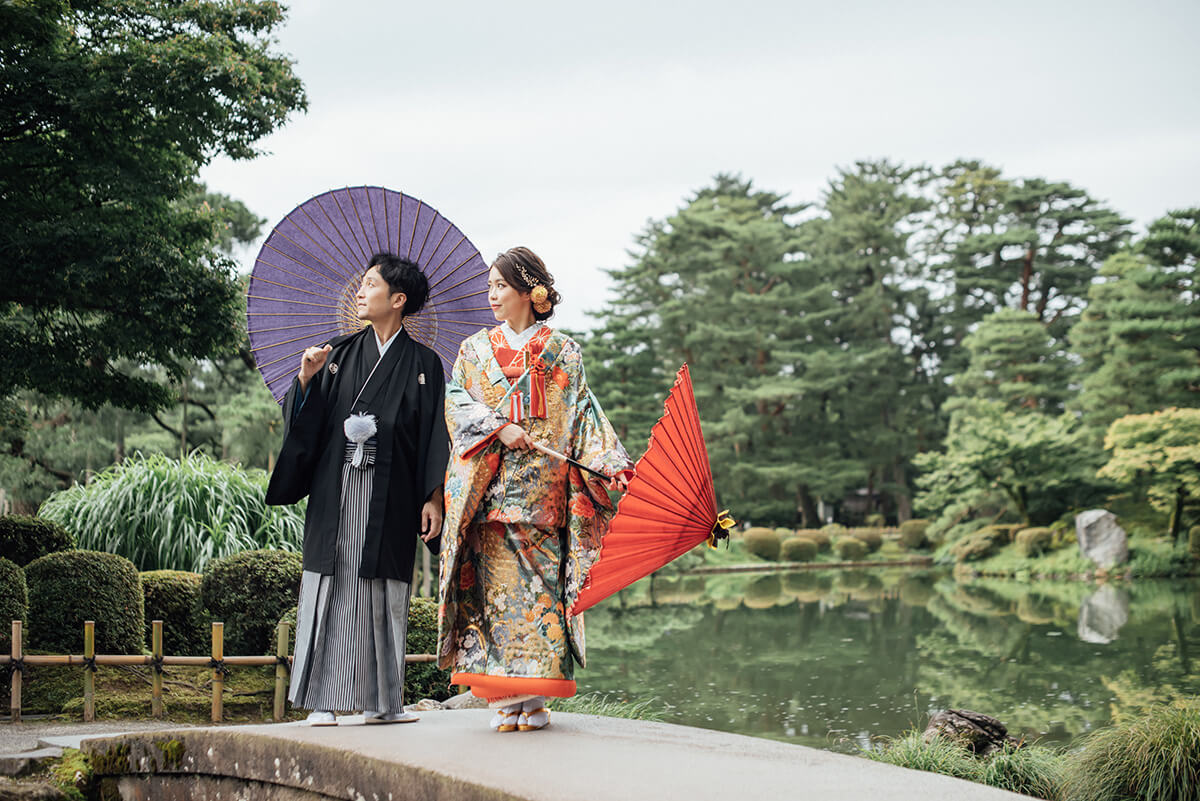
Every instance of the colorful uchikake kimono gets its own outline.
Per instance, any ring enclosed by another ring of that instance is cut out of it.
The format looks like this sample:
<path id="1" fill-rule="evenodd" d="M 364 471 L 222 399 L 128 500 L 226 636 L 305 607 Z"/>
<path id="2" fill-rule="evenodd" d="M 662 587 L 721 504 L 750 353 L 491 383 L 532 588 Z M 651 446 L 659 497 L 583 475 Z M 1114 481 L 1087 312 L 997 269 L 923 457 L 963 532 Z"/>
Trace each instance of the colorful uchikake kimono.
<path id="1" fill-rule="evenodd" d="M 564 334 L 537 324 L 518 336 L 507 324 L 469 337 L 461 346 L 446 393 L 445 415 L 453 446 L 445 484 L 446 511 L 441 554 L 438 664 L 453 671 L 452 683 L 467 686 L 494 706 L 534 696 L 574 696 L 573 660 L 586 664 L 583 616 L 567 617 L 597 557 L 614 510 L 601 481 L 538 451 L 507 449 L 496 435 L 508 422 L 518 422 L 535 441 L 612 477 L 633 466 L 586 382 L 579 345 Z"/>

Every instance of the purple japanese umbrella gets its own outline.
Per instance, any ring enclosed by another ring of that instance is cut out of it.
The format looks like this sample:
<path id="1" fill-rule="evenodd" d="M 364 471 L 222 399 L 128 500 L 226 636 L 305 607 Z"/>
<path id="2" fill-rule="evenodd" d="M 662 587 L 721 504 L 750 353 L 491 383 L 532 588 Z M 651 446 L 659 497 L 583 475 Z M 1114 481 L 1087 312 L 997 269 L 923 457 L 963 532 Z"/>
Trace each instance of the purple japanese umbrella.
<path id="1" fill-rule="evenodd" d="M 282 402 L 306 347 L 322 345 L 334 337 L 358 331 L 366 324 L 358 319 L 355 296 L 370 256 L 381 251 L 411 258 L 429 279 L 430 296 L 420 312 L 404 320 L 410 336 L 437 351 L 448 377 L 459 347 L 464 338 L 495 322 L 486 298 L 488 267 L 473 244 L 435 209 L 414 197 L 380 187 L 358 187 L 330 191 L 310 199 L 285 216 L 266 239 L 255 262 L 247 293 L 247 314 L 250 344 L 259 370 L 277 402 Z"/>

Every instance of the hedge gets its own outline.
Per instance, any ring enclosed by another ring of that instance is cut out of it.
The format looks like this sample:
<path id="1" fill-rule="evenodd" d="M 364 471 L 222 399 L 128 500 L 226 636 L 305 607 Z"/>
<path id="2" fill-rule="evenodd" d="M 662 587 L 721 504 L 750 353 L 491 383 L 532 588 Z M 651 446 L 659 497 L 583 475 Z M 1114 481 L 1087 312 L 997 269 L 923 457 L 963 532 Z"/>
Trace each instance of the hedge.
<path id="1" fill-rule="evenodd" d="M 144 602 L 138 573 L 132 562 L 118 555 L 94 551 L 65 551 L 42 556 L 25 567 L 29 604 L 29 644 L 31 648 L 57 653 L 81 653 L 83 645 L 83 623 L 88 620 L 95 621 L 95 648 L 97 653 L 118 654 L 139 654 L 143 652 L 144 632 Z"/>
<path id="2" fill-rule="evenodd" d="M 170 655 L 204 655 L 211 652 L 211 632 L 201 598 L 202 575 L 183 571 L 161 570 L 141 573 L 141 578 L 145 608 L 145 641 L 147 649 L 152 646 L 152 621 L 163 620 L 163 653 Z"/>
<path id="3" fill-rule="evenodd" d="M 1027 558 L 1037 556 L 1051 549 L 1053 541 L 1053 532 L 1050 528 L 1042 527 L 1021 529 L 1016 536 L 1016 542 L 1019 552 Z"/>
<path id="4" fill-rule="evenodd" d="M 958 562 L 968 562 L 981 560 L 993 554 L 1009 541 L 1008 526 L 987 526 L 964 537 L 953 545 L 950 552 Z"/>
<path id="5" fill-rule="evenodd" d="M 926 534 L 929 524 L 929 520 L 919 519 L 910 519 L 900 524 L 900 541 L 904 548 L 911 550 L 919 548 L 926 544 Z"/>
<path id="6" fill-rule="evenodd" d="M 882 532 L 876 529 L 871 529 L 864 528 L 851 530 L 849 534 L 867 545 L 868 552 L 873 553 L 881 549 L 883 542 Z"/>
<path id="7" fill-rule="evenodd" d="M 49 553 L 71 550 L 75 548 L 75 539 L 58 523 L 42 518 L 25 515 L 0 515 L 0 558 L 5 558 L 22 567 Z"/>
<path id="8" fill-rule="evenodd" d="M 202 602 L 214 620 L 224 622 L 224 643 L 226 653 L 233 655 L 273 654 L 275 650 L 275 627 L 285 612 L 297 604 L 302 568 L 302 557 L 298 553 L 273 550 L 251 550 L 209 562 L 203 574 L 201 589 Z"/>
<path id="9" fill-rule="evenodd" d="M 783 561 L 792 562 L 809 562 L 814 560 L 818 552 L 818 544 L 807 537 L 791 537 L 783 542 L 781 546 L 781 557 Z"/>
<path id="10" fill-rule="evenodd" d="M 795 532 L 795 536 L 809 539 L 813 541 L 817 544 L 819 552 L 829 552 L 832 548 L 832 539 L 829 533 L 819 529 L 801 529 Z"/>
<path id="11" fill-rule="evenodd" d="M 15 620 L 27 621 L 28 603 L 28 594 L 24 571 L 11 560 L 0 557 L 0 653 L 7 654 L 11 653 L 11 622 Z"/>
<path id="12" fill-rule="evenodd" d="M 414 596 L 410 601 L 406 645 L 407 653 L 436 654 L 438 637 L 438 604 L 436 599 Z M 413 703 L 424 698 L 445 700 L 453 695 L 450 688 L 451 671 L 439 669 L 435 663 L 419 663 L 406 665 L 404 696 L 406 703 Z"/>
<path id="13" fill-rule="evenodd" d="M 839 539 L 834 543 L 833 548 L 834 552 L 844 561 L 857 561 L 862 559 L 867 556 L 869 549 L 867 544 L 861 540 L 855 537 L 846 536 Z"/>
<path id="14" fill-rule="evenodd" d="M 745 531 L 742 537 L 746 548 L 750 553 L 768 561 L 778 561 L 781 545 L 781 537 L 776 531 L 767 528 L 753 527 Z"/>

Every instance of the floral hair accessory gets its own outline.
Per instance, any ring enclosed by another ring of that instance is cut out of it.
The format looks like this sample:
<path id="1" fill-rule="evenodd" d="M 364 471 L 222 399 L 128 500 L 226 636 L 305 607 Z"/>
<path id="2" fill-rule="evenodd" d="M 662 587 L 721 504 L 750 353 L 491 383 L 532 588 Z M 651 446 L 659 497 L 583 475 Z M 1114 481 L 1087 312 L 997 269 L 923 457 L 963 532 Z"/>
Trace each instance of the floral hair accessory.
<path id="1" fill-rule="evenodd" d="M 539 313 L 545 313 L 551 310 L 552 306 L 548 299 L 548 291 L 546 287 L 541 285 L 537 285 L 532 288 L 530 295 L 533 307 Z"/>

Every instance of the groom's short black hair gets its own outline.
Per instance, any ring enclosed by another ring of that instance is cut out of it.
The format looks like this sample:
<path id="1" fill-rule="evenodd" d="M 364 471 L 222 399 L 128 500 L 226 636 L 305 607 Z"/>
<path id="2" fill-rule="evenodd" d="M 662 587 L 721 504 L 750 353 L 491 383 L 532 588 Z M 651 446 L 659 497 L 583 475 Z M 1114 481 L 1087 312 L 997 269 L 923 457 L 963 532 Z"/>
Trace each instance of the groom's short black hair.
<path id="1" fill-rule="evenodd" d="M 384 251 L 373 255 L 368 264 L 367 269 L 374 267 L 378 268 L 380 275 L 388 284 L 392 293 L 403 293 L 406 297 L 403 313 L 405 317 L 415 314 L 422 308 L 427 299 L 429 291 L 428 280 L 416 263 L 405 257 L 400 257 Z"/>

